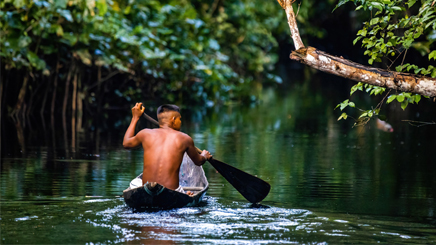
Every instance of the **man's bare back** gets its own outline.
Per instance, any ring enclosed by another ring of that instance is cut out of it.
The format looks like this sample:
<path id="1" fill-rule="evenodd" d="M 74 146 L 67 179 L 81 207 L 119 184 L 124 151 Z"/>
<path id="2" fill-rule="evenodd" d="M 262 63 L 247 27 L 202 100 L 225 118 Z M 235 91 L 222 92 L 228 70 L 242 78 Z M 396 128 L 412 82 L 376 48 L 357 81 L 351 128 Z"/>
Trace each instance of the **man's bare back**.
<path id="1" fill-rule="evenodd" d="M 142 145 L 144 152 L 143 184 L 147 182 L 156 182 L 166 187 L 174 190 L 179 187 L 179 172 L 184 153 L 186 152 L 193 162 L 197 165 L 202 165 L 208 159 L 212 157 L 209 152 L 204 150 L 201 154 L 198 154 L 191 137 L 179 131 L 181 124 L 181 117 L 179 112 L 169 109 L 164 109 L 160 114 L 158 108 L 158 115 L 160 128 L 156 129 L 144 129 L 134 135 L 135 127 L 144 110 L 141 103 L 137 103 L 132 109 L 132 121 L 124 136 L 123 145 L 126 148 L 133 148 Z"/>

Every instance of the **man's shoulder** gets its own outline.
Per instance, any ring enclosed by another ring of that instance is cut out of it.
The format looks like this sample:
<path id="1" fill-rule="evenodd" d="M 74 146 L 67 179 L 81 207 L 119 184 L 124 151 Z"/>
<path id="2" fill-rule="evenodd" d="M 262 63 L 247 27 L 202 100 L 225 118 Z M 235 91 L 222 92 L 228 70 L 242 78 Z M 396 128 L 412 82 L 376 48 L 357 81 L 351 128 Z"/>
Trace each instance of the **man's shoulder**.
<path id="1" fill-rule="evenodd" d="M 174 130 L 168 131 L 162 131 L 161 129 L 157 128 L 153 129 L 144 129 L 140 131 L 140 133 L 147 134 L 164 134 L 168 135 L 169 134 L 173 135 L 178 138 L 183 139 L 191 139 L 191 138 L 188 134 L 178 131 Z"/>
<path id="2" fill-rule="evenodd" d="M 152 129 L 145 128 L 141 130 L 137 133 L 140 134 L 145 134 L 150 133 L 154 130 Z"/>
<path id="3" fill-rule="evenodd" d="M 179 131 L 178 131 L 176 131 L 177 138 L 178 137 L 182 139 L 183 139 L 187 140 L 192 138 L 187 134 Z"/>

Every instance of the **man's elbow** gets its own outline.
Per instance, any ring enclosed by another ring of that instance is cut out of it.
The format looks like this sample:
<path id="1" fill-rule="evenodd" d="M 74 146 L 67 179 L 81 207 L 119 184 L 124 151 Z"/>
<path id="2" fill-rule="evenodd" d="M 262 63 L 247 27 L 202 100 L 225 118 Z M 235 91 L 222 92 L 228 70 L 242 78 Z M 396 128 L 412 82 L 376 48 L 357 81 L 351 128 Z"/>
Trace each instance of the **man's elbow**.
<path id="1" fill-rule="evenodd" d="M 206 161 L 207 159 L 203 157 L 204 158 L 197 162 L 194 162 L 194 164 L 198 166 L 202 166 Z"/>
<path id="2" fill-rule="evenodd" d="M 126 149 L 131 149 L 132 148 L 130 144 L 127 142 L 123 142 L 123 147 Z"/>
<path id="3" fill-rule="evenodd" d="M 203 162 L 195 162 L 193 163 L 197 166 L 201 166 L 205 163 Z"/>

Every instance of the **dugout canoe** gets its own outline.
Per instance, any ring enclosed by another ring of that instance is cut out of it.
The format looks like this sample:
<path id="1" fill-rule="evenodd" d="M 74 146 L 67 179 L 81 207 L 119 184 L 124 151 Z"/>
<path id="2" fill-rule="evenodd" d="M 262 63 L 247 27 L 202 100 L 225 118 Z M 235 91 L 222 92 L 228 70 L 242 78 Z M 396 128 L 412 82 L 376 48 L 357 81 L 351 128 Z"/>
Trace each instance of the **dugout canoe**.
<path id="1" fill-rule="evenodd" d="M 179 184 L 185 192 L 190 191 L 195 194 L 192 196 L 167 188 L 155 182 L 150 183 L 137 187 L 131 184 L 142 179 L 142 173 L 134 179 L 132 181 L 130 186 L 125 190 L 123 192 L 123 197 L 126 204 L 130 207 L 137 210 L 158 209 L 171 209 L 198 205 L 203 199 L 209 187 L 209 184 L 201 166 L 196 166 L 189 157 L 185 154 L 180 168 L 179 177 Z"/>

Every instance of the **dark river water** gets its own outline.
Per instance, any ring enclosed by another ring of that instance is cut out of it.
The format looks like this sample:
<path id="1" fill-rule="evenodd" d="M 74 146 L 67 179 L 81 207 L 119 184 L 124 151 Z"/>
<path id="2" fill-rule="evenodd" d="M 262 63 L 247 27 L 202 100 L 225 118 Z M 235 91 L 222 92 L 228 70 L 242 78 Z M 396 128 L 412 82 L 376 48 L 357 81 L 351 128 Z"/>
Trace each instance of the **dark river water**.
<path id="1" fill-rule="evenodd" d="M 130 119 L 128 109 L 124 112 L 107 112 L 109 124 L 104 118 L 97 127 L 92 126 L 77 134 L 73 147 L 70 132 L 63 134 L 62 125 L 54 126 L 37 118 L 16 127 L 6 118 L 2 135 L 1 192 L 1 244 L 130 244 L 146 243 L 153 244 L 277 244 L 281 243 L 326 244 L 348 243 L 429 244 L 436 243 L 436 159 L 436 126 L 412 127 L 401 119 L 421 120 L 428 112 L 433 116 L 435 111 L 417 113 L 418 107 L 411 107 L 404 111 L 393 106 L 386 110 L 395 132 L 386 132 L 377 128 L 374 119 L 364 127 L 353 127 L 352 120 L 337 122 L 340 112 L 333 108 L 344 99 L 320 93 L 312 95 L 306 85 L 298 85 L 282 96 L 272 91 L 264 91 L 261 103 L 248 106 L 223 106 L 203 112 L 183 114 L 182 131 L 190 134 L 199 148 L 207 149 L 218 159 L 268 181 L 272 187 L 270 194 L 258 205 L 251 205 L 207 163 L 203 166 L 211 186 L 201 206 L 154 212 L 134 212 L 125 205 L 121 195 L 131 180 L 142 171 L 142 150 L 124 150 L 121 144 L 123 135 Z M 143 120 L 138 128 L 150 125 Z"/>

